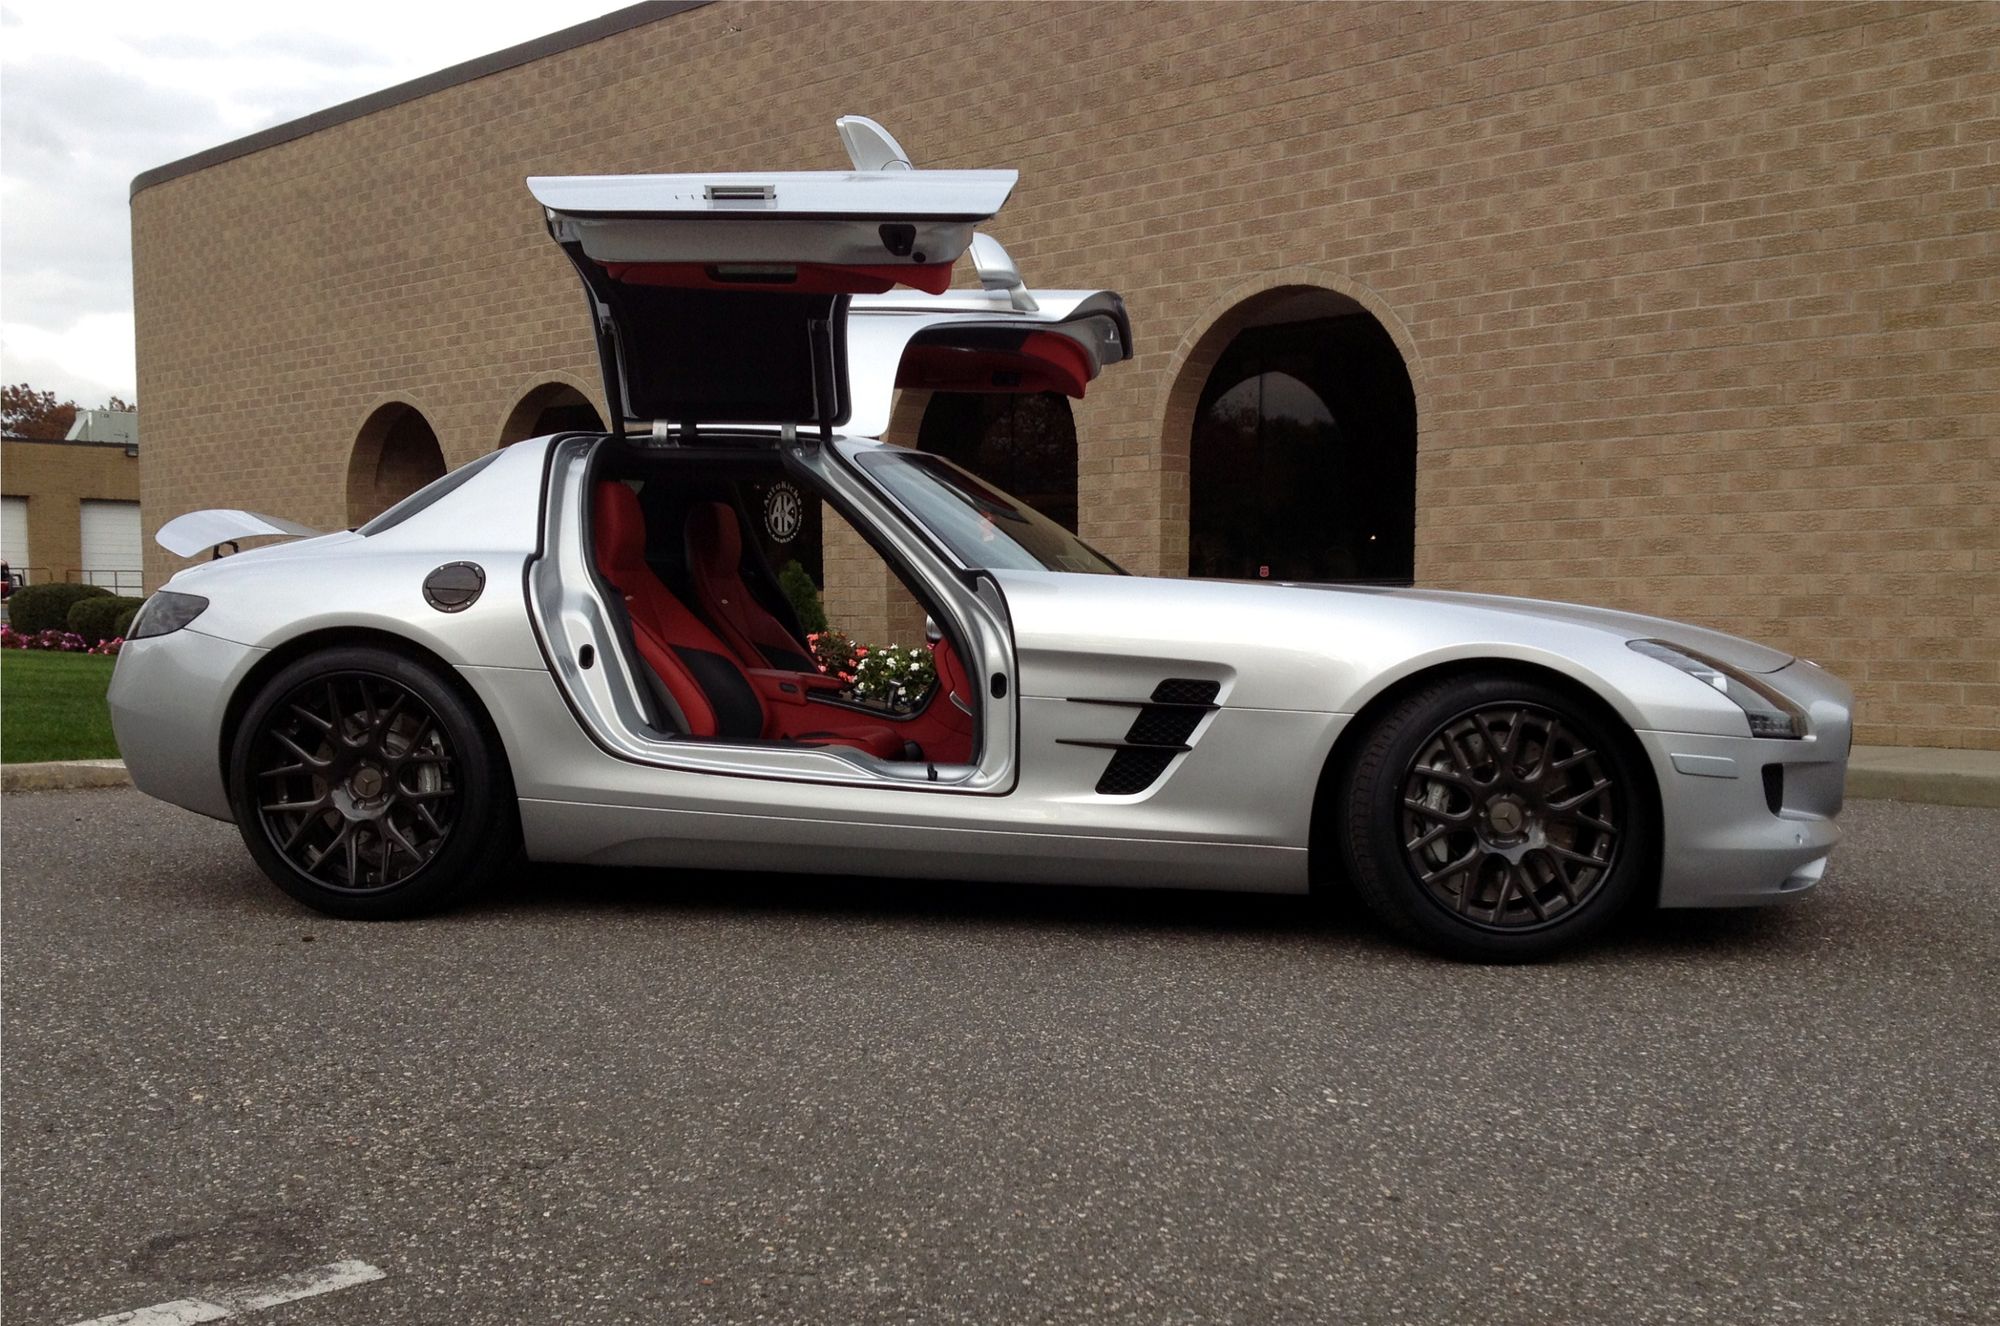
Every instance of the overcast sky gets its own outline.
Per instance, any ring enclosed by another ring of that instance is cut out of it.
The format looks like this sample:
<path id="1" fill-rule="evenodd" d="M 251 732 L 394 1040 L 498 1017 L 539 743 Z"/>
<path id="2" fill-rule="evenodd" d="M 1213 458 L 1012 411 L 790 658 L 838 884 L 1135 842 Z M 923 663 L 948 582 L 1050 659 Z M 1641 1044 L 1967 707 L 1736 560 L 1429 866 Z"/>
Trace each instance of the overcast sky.
<path id="1" fill-rule="evenodd" d="M 88 406 L 135 393 L 128 198 L 131 179 L 144 170 L 306 114 L 621 8 L 626 0 L 348 0 L 328 6 L 186 0 L 163 4 L 94 0 L 0 0 L 0 379 L 48 388 Z"/>

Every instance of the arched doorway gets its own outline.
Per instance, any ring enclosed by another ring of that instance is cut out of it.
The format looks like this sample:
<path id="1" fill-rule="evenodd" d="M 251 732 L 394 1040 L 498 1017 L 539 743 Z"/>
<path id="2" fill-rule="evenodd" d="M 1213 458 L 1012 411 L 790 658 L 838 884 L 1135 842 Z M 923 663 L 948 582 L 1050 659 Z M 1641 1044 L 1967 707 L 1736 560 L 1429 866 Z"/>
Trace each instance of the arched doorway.
<path id="1" fill-rule="evenodd" d="M 598 432 L 605 430 L 602 418 L 593 403 L 578 389 L 564 382 L 549 382 L 533 388 L 516 405 L 503 425 L 498 445 L 503 447 L 522 440 L 563 432 L 580 431 Z"/>
<path id="2" fill-rule="evenodd" d="M 1353 299 L 1324 289 L 1291 287 L 1257 297 L 1223 320 L 1227 343 L 1220 348 L 1195 406 L 1189 451 L 1189 574 L 1198 577 L 1410 584 L 1414 570 L 1417 420 L 1411 375 L 1395 342 L 1377 319 Z"/>
<path id="3" fill-rule="evenodd" d="M 403 402 L 389 402 L 376 409 L 362 426 L 350 457 L 347 481 L 347 505 L 349 526 L 360 525 L 447 471 L 435 431 L 415 407 Z"/>
<path id="4" fill-rule="evenodd" d="M 1069 399 L 1058 393 L 977 393 L 933 392 L 918 429 L 917 448 L 942 456 L 1024 502 L 1074 532 L 1078 527 L 1077 439 Z"/>

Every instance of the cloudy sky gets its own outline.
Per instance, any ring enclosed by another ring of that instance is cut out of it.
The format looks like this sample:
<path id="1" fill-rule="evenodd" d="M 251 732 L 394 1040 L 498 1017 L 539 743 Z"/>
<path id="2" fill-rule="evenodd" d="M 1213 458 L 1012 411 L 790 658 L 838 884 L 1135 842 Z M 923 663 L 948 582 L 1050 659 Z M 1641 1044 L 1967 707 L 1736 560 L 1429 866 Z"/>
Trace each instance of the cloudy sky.
<path id="1" fill-rule="evenodd" d="M 626 0 L 348 0 L 328 6 L 186 0 L 168 4 L 89 0 L 0 0 L 0 378 L 51 389 L 86 406 L 135 394 L 128 199 L 130 180 L 145 169 L 622 7 Z"/>

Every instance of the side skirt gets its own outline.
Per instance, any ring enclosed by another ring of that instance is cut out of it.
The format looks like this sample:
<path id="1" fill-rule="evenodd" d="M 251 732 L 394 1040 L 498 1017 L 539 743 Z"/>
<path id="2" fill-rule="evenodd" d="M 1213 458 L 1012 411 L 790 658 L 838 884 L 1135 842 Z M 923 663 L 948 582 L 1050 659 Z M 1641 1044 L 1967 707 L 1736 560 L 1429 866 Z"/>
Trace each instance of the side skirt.
<path id="1" fill-rule="evenodd" d="M 1180 840 L 1134 839 L 749 815 L 522 799 L 521 814 L 527 854 L 536 861 L 599 865 L 783 871 L 824 870 L 836 860 L 843 873 L 913 878 L 1290 893 L 1309 891 L 1306 849 Z"/>

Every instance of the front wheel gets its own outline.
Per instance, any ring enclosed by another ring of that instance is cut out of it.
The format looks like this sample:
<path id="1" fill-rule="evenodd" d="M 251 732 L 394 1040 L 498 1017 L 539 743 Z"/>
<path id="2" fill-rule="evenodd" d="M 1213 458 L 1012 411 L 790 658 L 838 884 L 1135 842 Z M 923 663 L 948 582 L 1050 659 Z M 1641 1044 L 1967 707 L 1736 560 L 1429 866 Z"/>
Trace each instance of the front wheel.
<path id="1" fill-rule="evenodd" d="M 427 912 L 449 904 L 510 861 L 518 835 L 511 784 L 496 741 L 461 696 L 429 669 L 402 654 L 373 647 L 339 647 L 311 655 L 280 670 L 255 695 L 233 740 L 230 770 L 232 804 L 247 848 L 268 876 L 295 899 L 327 914 L 354 919 L 389 919 Z"/>
<path id="2" fill-rule="evenodd" d="M 1548 956 L 1598 932 L 1634 898 L 1653 865 L 1658 813 L 1628 735 L 1612 721 L 1555 688 L 1524 679 L 1482 674 L 1438 683 L 1407 697 L 1373 724 L 1343 782 L 1338 818 L 1341 846 L 1357 891 L 1373 913 L 1394 931 L 1448 956 L 1485 961 L 1529 960 Z"/>

